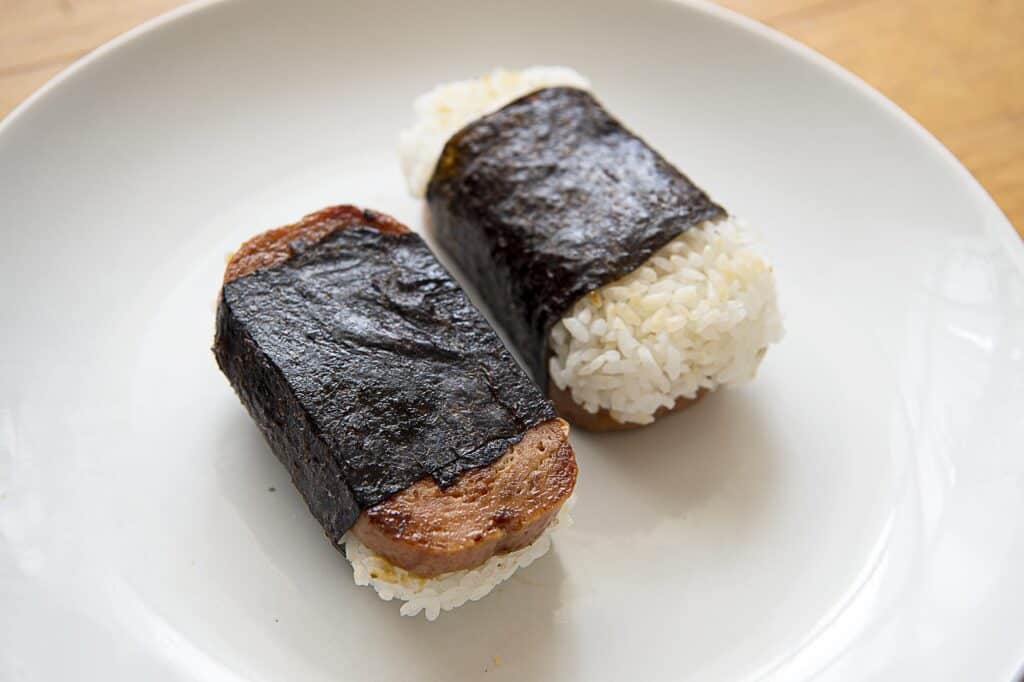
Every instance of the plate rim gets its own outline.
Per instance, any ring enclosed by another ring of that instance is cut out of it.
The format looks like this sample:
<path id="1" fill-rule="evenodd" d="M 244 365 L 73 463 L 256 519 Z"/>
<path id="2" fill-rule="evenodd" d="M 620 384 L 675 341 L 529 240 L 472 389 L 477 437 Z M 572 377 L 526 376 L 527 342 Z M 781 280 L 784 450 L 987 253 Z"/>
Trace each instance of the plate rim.
<path id="1" fill-rule="evenodd" d="M 1019 234 L 1008 217 L 988 191 L 955 154 L 919 121 L 867 81 L 811 47 L 762 22 L 709 0 L 660 0 L 671 4 L 681 6 L 736 26 L 745 31 L 766 40 L 811 64 L 858 92 L 913 134 L 931 151 L 936 152 L 948 169 L 958 176 L 996 227 L 993 234 L 1002 244 L 1004 252 L 1017 270 L 1024 274 L 1024 235 Z M 188 16 L 201 13 L 217 5 L 226 5 L 237 0 L 191 0 L 182 5 L 151 18 L 105 42 L 76 60 L 43 84 L 0 120 L 0 140 L 4 137 L 17 121 L 28 115 L 37 104 L 79 72 L 117 52 L 121 48 Z M 654 4 L 659 0 L 647 0 Z"/>

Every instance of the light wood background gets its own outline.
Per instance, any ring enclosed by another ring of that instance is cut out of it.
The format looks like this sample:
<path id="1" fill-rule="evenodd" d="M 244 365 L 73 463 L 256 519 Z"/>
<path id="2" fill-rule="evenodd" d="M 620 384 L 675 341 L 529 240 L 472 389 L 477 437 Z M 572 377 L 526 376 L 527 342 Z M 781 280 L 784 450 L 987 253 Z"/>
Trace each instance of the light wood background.
<path id="1" fill-rule="evenodd" d="M 1024 0 L 722 0 L 721 4 L 755 18 L 807 44 L 865 79 L 914 116 L 950 148 L 985 186 L 1024 237 Z M 0 116 L 4 115 L 64 67 L 116 35 L 153 16 L 182 4 L 180 0 L 0 0 Z"/>

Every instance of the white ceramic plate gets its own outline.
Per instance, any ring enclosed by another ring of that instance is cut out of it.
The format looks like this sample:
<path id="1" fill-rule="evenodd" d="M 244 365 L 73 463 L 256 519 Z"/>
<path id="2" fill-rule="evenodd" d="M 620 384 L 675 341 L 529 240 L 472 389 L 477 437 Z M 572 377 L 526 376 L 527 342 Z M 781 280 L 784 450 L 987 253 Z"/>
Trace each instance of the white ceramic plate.
<path id="1" fill-rule="evenodd" d="M 760 26 L 711 6 L 667 3 L 448 0 L 411 4 L 325 1 L 300 4 L 223 2 L 181 10 L 131 33 L 76 64 L 0 125 L 0 678 L 7 680 L 372 680 L 852 679 L 1005 680 L 1024 659 L 1024 252 L 1004 216 L 951 155 L 893 105 L 836 66 Z M 534 63 L 569 64 L 589 75 L 605 104 L 734 212 L 761 226 L 777 269 L 789 336 L 768 357 L 758 380 L 645 430 L 623 435 L 574 435 L 582 470 L 575 526 L 559 538 L 556 550 L 488 597 L 432 622 L 398 617 L 397 606 L 353 585 L 349 565 L 327 542 L 218 371 L 210 351 L 215 296 L 226 255 L 246 237 L 330 203 L 353 202 L 384 210 L 419 228 L 421 207 L 406 195 L 394 151 L 397 131 L 411 120 L 411 98 L 440 81 Z"/>

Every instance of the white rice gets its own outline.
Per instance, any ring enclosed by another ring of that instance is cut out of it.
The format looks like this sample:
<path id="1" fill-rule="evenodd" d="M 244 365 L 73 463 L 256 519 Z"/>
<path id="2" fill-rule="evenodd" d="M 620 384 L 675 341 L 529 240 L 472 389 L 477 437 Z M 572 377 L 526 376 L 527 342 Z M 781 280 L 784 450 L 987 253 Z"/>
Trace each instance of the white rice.
<path id="1" fill-rule="evenodd" d="M 571 497 L 562 507 L 556 517 L 538 538 L 527 547 L 510 553 L 494 556 L 477 568 L 451 572 L 431 578 L 422 578 L 394 565 L 368 548 L 351 533 L 347 533 L 341 541 L 345 546 L 345 554 L 353 567 L 353 576 L 356 584 L 361 586 L 372 585 L 382 600 L 389 601 L 396 598 L 405 602 L 399 610 L 402 616 L 415 616 L 423 610 L 428 621 L 434 621 L 442 611 L 449 611 L 471 600 L 479 600 L 488 594 L 498 585 L 509 578 L 520 568 L 524 568 L 549 551 L 555 529 L 571 526 L 573 521 L 568 513 L 575 499 Z"/>
<path id="2" fill-rule="evenodd" d="M 618 422 L 651 423 L 658 408 L 672 408 L 677 398 L 695 398 L 698 391 L 752 380 L 767 347 L 784 336 L 771 265 L 751 248 L 749 232 L 734 218 L 729 217 L 706 222 L 681 234 L 630 274 L 583 297 L 551 331 L 549 375 L 559 388 L 570 390 L 574 400 L 592 413 L 605 408 Z"/>
<path id="3" fill-rule="evenodd" d="M 494 111 L 522 96 L 547 87 L 564 86 L 589 89 L 589 82 L 577 72 L 567 67 L 534 66 L 520 71 L 497 69 L 480 78 L 442 84 L 417 99 L 414 104 L 416 121 L 413 127 L 401 132 L 399 150 L 403 170 L 411 193 L 419 198 L 423 196 L 445 144 L 452 135 L 466 125 L 481 116 Z"/>
<path id="4" fill-rule="evenodd" d="M 737 384 L 753 378 L 767 347 L 784 336 L 771 265 L 754 250 L 748 230 L 736 218 L 728 217 L 689 229 L 660 250 L 634 272 L 585 296 L 550 332 L 550 377 L 560 389 L 569 389 L 575 401 L 592 413 L 605 409 L 619 422 L 648 424 L 660 407 L 671 408 L 678 398 L 695 398 L 699 390 Z M 532 67 L 519 72 L 497 70 L 482 78 L 441 85 L 415 101 L 416 125 L 402 133 L 399 153 L 412 194 L 422 197 L 448 137 L 471 121 L 535 90 L 560 85 L 590 89 L 587 79 L 567 67 Z"/>

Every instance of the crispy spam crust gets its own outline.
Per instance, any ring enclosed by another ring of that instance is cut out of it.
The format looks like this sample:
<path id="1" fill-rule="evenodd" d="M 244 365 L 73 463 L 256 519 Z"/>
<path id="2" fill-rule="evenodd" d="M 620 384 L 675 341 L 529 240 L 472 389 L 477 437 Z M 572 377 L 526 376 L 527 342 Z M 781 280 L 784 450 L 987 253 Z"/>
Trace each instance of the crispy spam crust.
<path id="1" fill-rule="evenodd" d="M 424 577 L 476 567 L 494 555 L 518 550 L 532 543 L 545 529 L 571 494 L 576 482 L 577 470 L 573 451 L 568 441 L 568 424 L 559 418 L 529 429 L 519 442 L 492 464 L 468 471 L 452 486 L 442 490 L 431 478 L 426 478 L 362 514 L 351 530 L 363 543 L 395 564 Z"/>
<path id="2" fill-rule="evenodd" d="M 372 226 L 384 232 L 400 234 L 410 231 L 407 227 L 389 215 L 348 205 L 338 205 L 328 207 L 304 217 L 301 221 L 266 231 L 248 240 L 231 256 L 225 271 L 224 284 L 260 269 L 284 263 L 295 254 L 290 245 L 299 240 L 315 243 L 338 230 L 357 225 Z"/>

